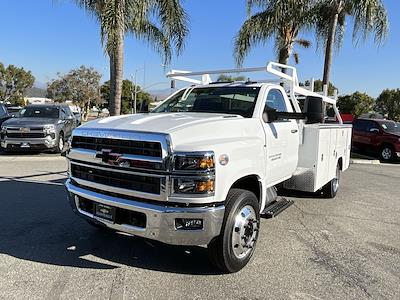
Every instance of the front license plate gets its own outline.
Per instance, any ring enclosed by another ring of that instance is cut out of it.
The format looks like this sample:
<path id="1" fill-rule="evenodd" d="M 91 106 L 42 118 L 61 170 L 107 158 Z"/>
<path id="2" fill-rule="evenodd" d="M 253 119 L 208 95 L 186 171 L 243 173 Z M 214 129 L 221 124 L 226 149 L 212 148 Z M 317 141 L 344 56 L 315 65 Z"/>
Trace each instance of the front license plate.
<path id="1" fill-rule="evenodd" d="M 95 204 L 95 215 L 102 218 L 107 220 L 112 221 L 114 220 L 115 210 L 115 208 L 107 205 L 101 204 Z"/>
<path id="2" fill-rule="evenodd" d="M 30 144 L 28 143 L 21 143 L 20 147 L 23 148 L 30 148 Z"/>

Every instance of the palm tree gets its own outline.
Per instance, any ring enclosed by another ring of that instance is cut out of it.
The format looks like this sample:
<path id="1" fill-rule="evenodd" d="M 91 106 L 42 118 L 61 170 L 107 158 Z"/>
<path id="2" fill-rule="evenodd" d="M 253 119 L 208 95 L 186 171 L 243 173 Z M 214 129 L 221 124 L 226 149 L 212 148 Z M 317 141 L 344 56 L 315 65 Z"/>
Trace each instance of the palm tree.
<path id="1" fill-rule="evenodd" d="M 180 0 L 74 0 L 78 5 L 85 9 L 99 21 L 101 30 L 101 40 L 105 50 L 110 59 L 110 111 L 111 115 L 119 115 L 121 108 L 121 101 L 123 74 L 124 48 L 124 38 L 129 34 L 150 44 L 158 52 L 163 56 L 165 63 L 169 63 L 173 52 L 175 48 L 178 55 L 183 50 L 184 40 L 188 33 L 187 16 L 181 5 Z"/>
<path id="2" fill-rule="evenodd" d="M 313 15 L 312 5 L 313 1 L 305 0 L 247 0 L 248 13 L 250 14 L 253 6 L 257 6 L 261 11 L 249 17 L 244 23 L 235 38 L 234 53 L 237 65 L 241 65 L 245 57 L 253 46 L 263 43 L 272 38 L 275 40 L 275 49 L 279 63 L 287 64 L 292 54 L 296 63 L 299 63 L 299 56 L 294 47 L 297 45 L 306 48 L 310 48 L 311 42 L 297 37 L 303 29 L 311 28 L 313 20 Z"/>
<path id="3" fill-rule="evenodd" d="M 333 50 L 335 46 L 338 50 L 342 43 L 345 30 L 346 21 L 346 17 L 350 16 L 354 18 L 353 37 L 353 42 L 356 43 L 361 39 L 365 40 L 370 33 L 374 33 L 374 40 L 378 45 L 387 37 L 388 29 L 388 24 L 387 13 L 381 0 L 322 0 L 315 6 L 316 28 L 318 41 L 323 43 L 325 48 L 325 56 L 323 80 L 323 85 L 328 85 L 330 80 L 330 76 L 332 61 Z"/>

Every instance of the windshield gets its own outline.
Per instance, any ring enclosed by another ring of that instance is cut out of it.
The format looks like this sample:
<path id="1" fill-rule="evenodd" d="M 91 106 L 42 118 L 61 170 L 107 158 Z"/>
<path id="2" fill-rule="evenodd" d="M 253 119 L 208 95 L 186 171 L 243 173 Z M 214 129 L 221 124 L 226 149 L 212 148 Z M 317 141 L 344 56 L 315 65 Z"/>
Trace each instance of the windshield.
<path id="1" fill-rule="evenodd" d="M 381 127 L 387 132 L 394 133 L 400 133 L 400 123 L 397 123 L 393 121 L 385 121 L 380 123 Z"/>
<path id="2" fill-rule="evenodd" d="M 20 113 L 20 117 L 37 118 L 58 118 L 59 116 L 59 108 L 55 107 L 27 107 L 23 109 L 22 109 Z"/>
<path id="3" fill-rule="evenodd" d="M 259 87 L 209 87 L 205 88 L 189 88 L 181 91 L 152 111 L 152 113 L 175 112 L 195 112 L 214 113 L 237 114 L 247 118 L 252 117 L 253 112 L 259 91 Z"/>

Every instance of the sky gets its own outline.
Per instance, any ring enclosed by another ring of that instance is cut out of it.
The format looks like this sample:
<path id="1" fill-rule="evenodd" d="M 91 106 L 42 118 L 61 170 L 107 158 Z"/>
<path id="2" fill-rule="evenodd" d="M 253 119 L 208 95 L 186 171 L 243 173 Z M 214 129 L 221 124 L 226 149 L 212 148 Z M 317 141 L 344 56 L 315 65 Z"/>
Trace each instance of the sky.
<path id="1" fill-rule="evenodd" d="M 73 0 L 0 0 L 0 62 L 6 65 L 12 64 L 32 71 L 36 79 L 35 85 L 43 87 L 59 73 L 65 73 L 74 68 L 84 65 L 93 67 L 103 74 L 103 82 L 109 78 L 109 61 L 103 50 L 100 39 L 99 26 L 96 20 L 74 4 Z M 170 86 L 164 74 L 171 69 L 199 71 L 204 70 L 234 68 L 233 45 L 235 35 L 246 18 L 245 0 L 184 0 L 183 4 L 189 15 L 190 34 L 186 41 L 184 52 L 178 57 L 174 56 L 169 66 L 163 67 L 161 57 L 142 41 L 129 37 L 125 40 L 125 56 L 124 77 L 132 80 L 136 69 L 138 84 L 150 89 L 166 89 Z M 400 88 L 400 0 L 383 0 L 388 12 L 390 27 L 389 37 L 382 46 L 377 47 L 371 38 L 356 45 L 352 42 L 352 23 L 350 18 L 347 22 L 347 29 L 343 46 L 334 56 L 331 80 L 339 89 L 340 95 L 358 91 L 365 92 L 376 98 L 384 88 Z M 308 39 L 313 42 L 313 47 L 305 50 L 299 48 L 300 62 L 297 66 L 300 81 L 312 78 L 322 78 L 324 57 L 321 49 L 317 49 L 313 32 L 302 32 L 299 37 Z M 275 60 L 275 54 L 273 50 L 273 39 L 252 49 L 244 62 L 244 67 L 264 66 L 269 61 Z"/>

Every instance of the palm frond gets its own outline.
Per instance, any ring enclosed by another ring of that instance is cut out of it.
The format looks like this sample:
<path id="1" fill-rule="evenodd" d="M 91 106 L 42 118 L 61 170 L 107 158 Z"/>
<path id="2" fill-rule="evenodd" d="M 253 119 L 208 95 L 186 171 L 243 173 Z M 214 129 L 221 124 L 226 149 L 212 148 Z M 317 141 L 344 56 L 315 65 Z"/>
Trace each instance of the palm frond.
<path id="1" fill-rule="evenodd" d="M 385 8 L 383 4 L 380 0 L 352 0 L 353 4 L 349 12 L 354 18 L 353 37 L 353 41 L 358 42 L 359 39 L 366 40 L 370 33 L 374 33 L 374 39 L 377 44 L 381 43 L 387 38 L 388 30 L 388 22 L 387 13 Z"/>
<path id="2" fill-rule="evenodd" d="M 303 39 L 297 39 L 293 42 L 296 44 L 302 47 L 308 49 L 306 48 L 310 48 L 312 44 L 311 41 Z"/>
<path id="3" fill-rule="evenodd" d="M 171 59 L 172 53 L 170 42 L 168 38 L 161 29 L 159 29 L 155 24 L 145 21 L 137 27 L 131 32 L 136 38 L 145 40 L 148 44 L 152 46 L 154 50 L 162 56 L 165 64 L 169 63 Z"/>
<path id="4" fill-rule="evenodd" d="M 188 17 L 185 11 L 181 5 L 179 0 L 153 0 L 153 4 L 154 8 L 153 13 L 157 15 L 161 27 L 165 35 L 172 43 L 175 47 L 178 54 L 180 54 L 184 47 L 184 42 L 189 32 L 188 27 Z"/>
<path id="5" fill-rule="evenodd" d="M 165 62 L 169 62 L 171 58 L 173 45 L 179 55 L 184 47 L 184 42 L 188 34 L 188 17 L 179 0 L 75 0 L 76 4 L 87 11 L 90 14 L 96 17 L 100 24 L 101 40 L 106 52 L 109 53 L 115 48 L 119 40 L 124 38 L 125 33 L 129 32 L 135 36 L 148 42 L 158 52 L 163 56 Z"/>
<path id="6" fill-rule="evenodd" d="M 236 62 L 238 66 L 242 65 L 244 59 L 254 45 L 265 42 L 265 41 L 273 36 L 274 32 L 276 29 L 274 22 L 274 14 L 270 11 L 264 11 L 255 15 L 254 15 L 245 21 L 235 38 L 234 47 L 234 54 Z"/>

